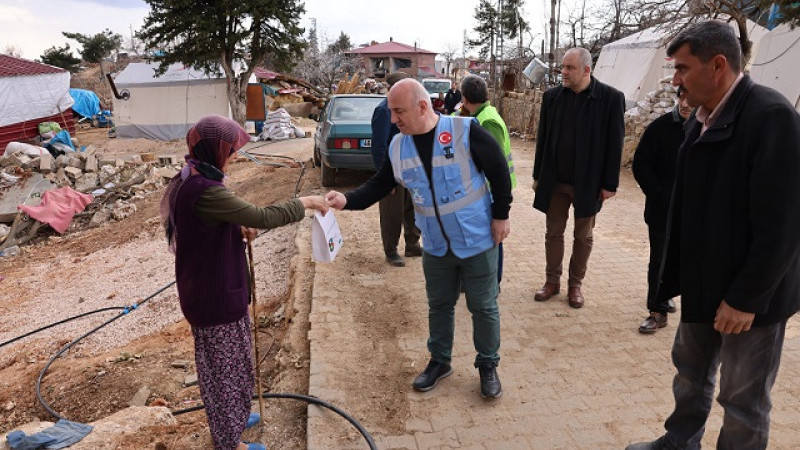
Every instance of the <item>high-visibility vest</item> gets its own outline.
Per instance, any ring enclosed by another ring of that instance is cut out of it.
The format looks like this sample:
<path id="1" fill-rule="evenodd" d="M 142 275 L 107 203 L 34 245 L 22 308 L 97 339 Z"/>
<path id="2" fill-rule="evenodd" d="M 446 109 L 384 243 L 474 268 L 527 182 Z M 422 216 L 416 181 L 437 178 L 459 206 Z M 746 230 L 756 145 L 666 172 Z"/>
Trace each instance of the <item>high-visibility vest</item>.
<path id="1" fill-rule="evenodd" d="M 487 103 L 481 110 L 476 117 L 476 118 L 481 125 L 488 120 L 492 119 L 502 127 L 503 133 L 503 139 L 499 143 L 502 149 L 508 165 L 512 188 L 516 187 L 517 182 L 514 167 L 513 159 L 511 154 L 510 137 L 507 127 L 502 118 L 494 107 Z"/>
<path id="2" fill-rule="evenodd" d="M 491 232 L 491 198 L 485 176 L 477 170 L 469 150 L 469 129 L 475 119 L 458 117 L 440 116 L 435 130 L 432 156 L 431 179 L 429 180 L 411 135 L 399 134 L 394 137 L 390 145 L 389 154 L 396 181 L 408 189 L 414 208 L 416 225 L 421 231 L 425 251 L 435 256 L 444 256 L 449 248 L 456 257 L 463 258 L 471 257 L 491 248 L 494 244 Z"/>

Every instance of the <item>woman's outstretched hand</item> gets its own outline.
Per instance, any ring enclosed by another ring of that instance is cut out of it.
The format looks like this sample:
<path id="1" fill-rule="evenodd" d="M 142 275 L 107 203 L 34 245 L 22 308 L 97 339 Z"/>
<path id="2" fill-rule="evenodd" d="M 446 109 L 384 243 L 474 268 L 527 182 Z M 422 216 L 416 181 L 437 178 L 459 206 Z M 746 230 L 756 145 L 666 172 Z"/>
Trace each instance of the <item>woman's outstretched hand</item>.
<path id="1" fill-rule="evenodd" d="M 300 197 L 299 199 L 305 208 L 319 211 L 325 214 L 328 210 L 328 204 L 325 199 L 321 196 L 308 196 L 304 197 Z"/>

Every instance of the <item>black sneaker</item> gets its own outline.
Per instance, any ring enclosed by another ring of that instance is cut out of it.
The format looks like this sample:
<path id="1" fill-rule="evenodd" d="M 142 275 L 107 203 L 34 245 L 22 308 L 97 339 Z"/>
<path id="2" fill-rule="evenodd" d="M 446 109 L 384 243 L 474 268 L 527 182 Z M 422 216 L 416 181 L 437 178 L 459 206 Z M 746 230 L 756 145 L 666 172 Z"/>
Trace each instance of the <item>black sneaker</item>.
<path id="1" fill-rule="evenodd" d="M 412 384 L 413 388 L 419 391 L 426 392 L 433 389 L 440 380 L 452 374 L 452 369 L 449 364 L 441 363 L 431 359 L 423 372 L 416 377 Z"/>
<path id="2" fill-rule="evenodd" d="M 484 398 L 498 398 L 502 396 L 502 389 L 500 381 L 496 371 L 497 363 L 493 362 L 487 362 L 479 364 L 478 368 L 480 377 L 481 395 Z"/>

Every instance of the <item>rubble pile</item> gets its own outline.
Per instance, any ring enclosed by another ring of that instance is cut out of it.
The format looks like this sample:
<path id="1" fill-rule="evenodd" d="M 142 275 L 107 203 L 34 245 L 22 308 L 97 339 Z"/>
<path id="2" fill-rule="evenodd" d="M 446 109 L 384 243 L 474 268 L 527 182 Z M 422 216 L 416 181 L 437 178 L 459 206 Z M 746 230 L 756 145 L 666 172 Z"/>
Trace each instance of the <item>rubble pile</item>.
<path id="1" fill-rule="evenodd" d="M 55 157 L 44 148 L 24 144 L 9 147 L 4 155 L 0 157 L 0 213 L 9 208 L 14 213 L 0 215 L 0 222 L 12 223 L 11 230 L 15 231 L 23 213 L 17 211 L 16 204 L 27 204 L 28 197 L 40 197 L 43 192 L 52 189 L 67 187 L 84 194 L 91 194 L 93 199 L 83 211 L 74 215 L 71 227 L 95 227 L 111 220 L 122 220 L 136 211 L 135 200 L 144 198 L 162 188 L 181 169 L 182 164 L 175 155 L 158 156 L 154 153 L 145 153 L 134 155 L 128 160 L 99 157 L 92 146 L 81 152 L 71 152 Z M 14 189 L 23 192 L 24 198 L 18 201 L 14 199 Z M 19 238 L 19 233 L 9 233 L 8 228 L 3 228 L 8 238 Z M 0 236 L 0 249 L 7 245 L 3 241 L 5 237 Z M 5 196 L 7 201 L 10 205 L 2 204 Z"/>
<path id="2" fill-rule="evenodd" d="M 327 100 L 327 95 L 316 87 L 305 80 L 287 75 L 266 70 L 257 70 L 255 74 L 259 82 L 264 85 L 265 100 L 268 108 L 271 112 L 279 108 L 300 103 L 308 103 L 317 108 L 323 108 Z"/>
<path id="3" fill-rule="evenodd" d="M 646 94 L 645 100 L 637 102 L 636 106 L 630 109 L 625 112 L 625 139 L 623 151 L 622 161 L 624 165 L 629 165 L 632 161 L 634 153 L 642 134 L 647 126 L 654 120 L 664 114 L 671 111 L 677 102 L 677 94 L 676 89 L 671 83 L 673 77 L 666 77 L 659 81 L 659 86 L 658 90 Z"/>

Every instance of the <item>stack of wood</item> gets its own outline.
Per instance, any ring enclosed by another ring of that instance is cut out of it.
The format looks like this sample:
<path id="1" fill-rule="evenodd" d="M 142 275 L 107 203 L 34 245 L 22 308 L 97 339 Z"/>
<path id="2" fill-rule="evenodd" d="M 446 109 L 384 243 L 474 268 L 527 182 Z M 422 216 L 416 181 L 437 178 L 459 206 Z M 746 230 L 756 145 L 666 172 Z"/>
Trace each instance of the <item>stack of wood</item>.
<path id="1" fill-rule="evenodd" d="M 275 73 L 273 78 L 268 79 L 264 78 L 259 78 L 259 82 L 263 83 L 271 88 L 275 91 L 276 95 L 269 97 L 271 101 L 268 100 L 269 110 L 275 110 L 288 104 L 308 102 L 319 108 L 324 107 L 328 96 L 323 92 L 305 80 L 288 75 Z"/>
<path id="2" fill-rule="evenodd" d="M 341 80 L 338 84 L 336 88 L 336 94 L 360 94 L 365 92 L 365 88 L 363 84 L 360 83 L 360 79 L 358 74 L 354 74 L 349 80 Z"/>

